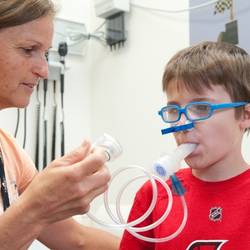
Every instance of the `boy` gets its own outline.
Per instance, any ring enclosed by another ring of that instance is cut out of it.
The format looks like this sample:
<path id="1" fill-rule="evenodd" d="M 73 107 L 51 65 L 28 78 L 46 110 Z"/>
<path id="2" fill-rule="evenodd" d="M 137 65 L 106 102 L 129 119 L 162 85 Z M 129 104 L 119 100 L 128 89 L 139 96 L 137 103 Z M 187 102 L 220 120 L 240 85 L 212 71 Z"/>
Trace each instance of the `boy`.
<path id="1" fill-rule="evenodd" d="M 188 122 L 194 122 L 194 128 L 175 133 L 174 137 L 178 145 L 189 142 L 197 144 L 196 149 L 184 160 L 191 167 L 179 170 L 176 174 L 181 181 L 186 191 L 185 195 L 188 211 L 187 223 L 182 231 L 175 239 L 162 243 L 151 243 L 140 240 L 125 232 L 120 246 L 121 250 L 131 249 L 136 250 L 210 250 L 214 249 L 233 250 L 250 249 L 250 224 L 248 220 L 250 211 L 250 165 L 245 162 L 241 153 L 241 146 L 243 136 L 250 126 L 250 73 L 250 56 L 242 49 L 230 44 L 218 42 L 203 42 L 195 46 L 183 50 L 176 54 L 167 65 L 163 77 L 163 88 L 167 96 L 167 106 L 162 109 L 160 113 L 165 122 L 178 126 Z M 142 234 L 148 237 L 157 238 L 163 238 L 175 232 L 180 225 L 183 217 L 183 209 L 178 195 L 174 195 L 173 208 L 166 220 L 156 228 Z M 129 217 L 129 221 L 136 219 L 146 211 L 150 204 L 152 196 L 151 184 L 147 182 L 137 194 Z M 140 226 L 151 224 L 160 217 L 166 208 L 167 196 L 160 184 L 158 184 L 158 198 L 156 206 L 152 213 Z"/>

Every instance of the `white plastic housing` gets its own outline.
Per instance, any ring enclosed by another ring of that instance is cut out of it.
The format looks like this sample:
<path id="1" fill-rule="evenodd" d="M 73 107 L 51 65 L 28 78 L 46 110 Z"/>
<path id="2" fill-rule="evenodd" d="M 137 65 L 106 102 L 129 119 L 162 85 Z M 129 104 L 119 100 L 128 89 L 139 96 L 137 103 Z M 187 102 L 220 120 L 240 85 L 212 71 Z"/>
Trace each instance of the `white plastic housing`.
<path id="1" fill-rule="evenodd" d="M 107 155 L 107 161 L 112 161 L 121 155 L 123 150 L 119 142 L 111 136 L 107 134 L 104 134 L 94 142 L 93 147 L 99 147 L 103 148 L 105 152 Z"/>
<path id="2" fill-rule="evenodd" d="M 122 12 L 128 12 L 129 10 L 129 0 L 94 0 L 95 11 L 97 16 L 103 18 L 107 18 L 117 13 Z"/>
<path id="3" fill-rule="evenodd" d="M 180 164 L 183 159 L 193 152 L 197 145 L 192 143 L 188 143 L 186 144 L 182 144 L 177 147 L 171 154 L 167 155 L 164 156 L 158 159 L 153 165 L 153 171 L 159 176 L 165 178 L 163 179 L 167 179 L 181 168 Z"/>

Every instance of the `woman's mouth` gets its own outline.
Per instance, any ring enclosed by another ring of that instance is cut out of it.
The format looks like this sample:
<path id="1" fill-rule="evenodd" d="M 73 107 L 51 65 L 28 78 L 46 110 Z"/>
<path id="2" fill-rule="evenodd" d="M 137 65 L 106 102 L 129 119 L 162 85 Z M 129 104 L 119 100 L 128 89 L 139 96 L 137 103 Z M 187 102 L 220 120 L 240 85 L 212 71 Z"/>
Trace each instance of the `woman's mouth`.
<path id="1" fill-rule="evenodd" d="M 32 89 L 34 88 L 36 84 L 30 83 L 21 83 L 24 85 Z"/>
<path id="2" fill-rule="evenodd" d="M 29 92 L 30 93 L 32 93 L 34 89 L 34 87 L 37 85 L 33 83 L 21 83 L 22 86 L 24 86 L 25 90 Z"/>

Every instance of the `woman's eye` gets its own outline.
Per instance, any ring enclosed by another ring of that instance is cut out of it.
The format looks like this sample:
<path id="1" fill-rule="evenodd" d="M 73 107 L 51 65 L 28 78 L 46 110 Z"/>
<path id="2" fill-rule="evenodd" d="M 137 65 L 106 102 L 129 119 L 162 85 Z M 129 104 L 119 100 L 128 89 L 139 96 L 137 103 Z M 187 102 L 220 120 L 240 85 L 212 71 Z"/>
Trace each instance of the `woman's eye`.
<path id="1" fill-rule="evenodd" d="M 33 52 L 33 48 L 22 48 L 23 52 L 28 55 L 29 55 Z"/>

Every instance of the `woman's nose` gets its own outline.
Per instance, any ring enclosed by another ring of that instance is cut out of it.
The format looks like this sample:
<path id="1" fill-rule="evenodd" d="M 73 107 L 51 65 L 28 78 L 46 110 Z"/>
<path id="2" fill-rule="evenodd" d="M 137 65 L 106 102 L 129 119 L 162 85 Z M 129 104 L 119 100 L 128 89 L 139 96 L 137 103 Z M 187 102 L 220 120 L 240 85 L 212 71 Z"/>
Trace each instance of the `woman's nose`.
<path id="1" fill-rule="evenodd" d="M 38 76 L 40 78 L 47 79 L 48 77 L 49 72 L 48 71 L 48 63 L 45 57 L 40 57 L 39 59 L 38 57 L 34 63 L 32 70 L 32 72 Z"/>

